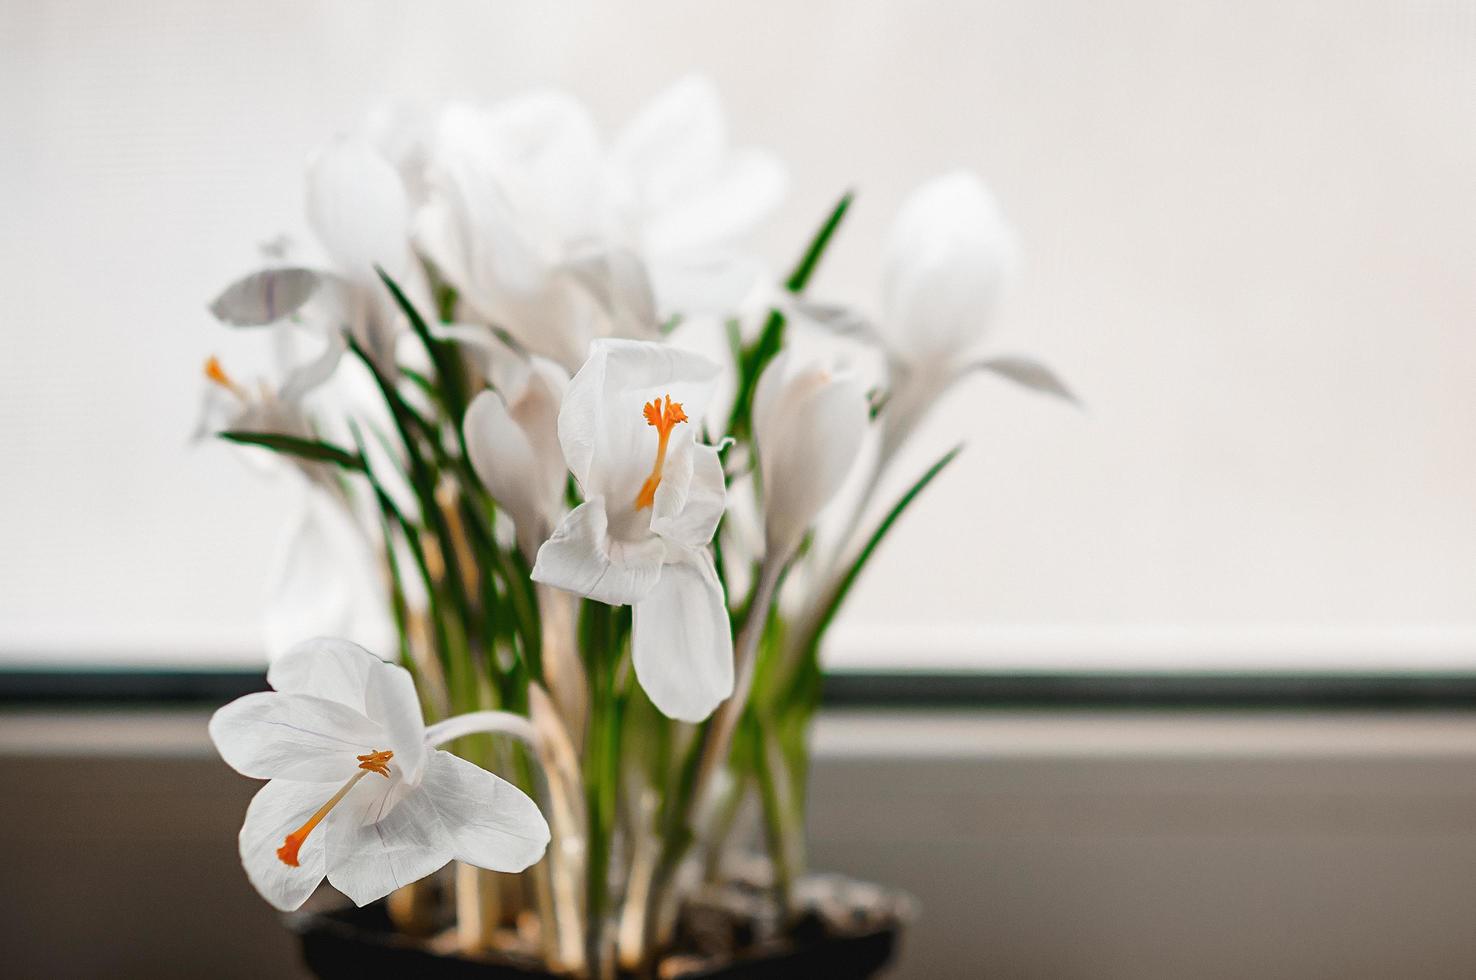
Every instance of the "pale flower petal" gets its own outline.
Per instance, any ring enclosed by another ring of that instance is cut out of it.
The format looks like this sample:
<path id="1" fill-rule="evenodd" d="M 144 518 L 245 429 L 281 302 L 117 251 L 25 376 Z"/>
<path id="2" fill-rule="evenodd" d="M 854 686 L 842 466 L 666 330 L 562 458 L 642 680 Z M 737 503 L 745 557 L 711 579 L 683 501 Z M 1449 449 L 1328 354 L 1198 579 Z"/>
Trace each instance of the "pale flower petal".
<path id="1" fill-rule="evenodd" d="M 821 510 L 840 489 L 858 457 L 870 421 L 867 396 L 859 381 L 848 377 L 836 378 L 818 365 L 797 370 L 791 360 L 780 357 L 771 364 L 756 389 L 753 418 L 760 463 L 768 552 L 773 561 L 789 558 Z"/>
<path id="2" fill-rule="evenodd" d="M 631 604 L 640 601 L 650 593 L 661 576 L 666 548 L 657 537 L 651 536 L 644 540 L 622 541 L 610 537 L 604 499 L 596 496 L 571 511 L 539 551 L 532 575 L 533 580 L 613 605 Z"/>
<path id="3" fill-rule="evenodd" d="M 412 676 L 402 667 L 376 660 L 371 666 L 365 690 L 365 714 L 382 725 L 388 737 L 388 744 L 370 746 L 377 749 L 390 748 L 395 752 L 394 761 L 404 778 L 411 783 L 419 781 L 425 761 L 426 751 L 424 740 L 425 727 L 421 705 Z"/>
<path id="4" fill-rule="evenodd" d="M 388 739 L 386 731 L 361 713 L 337 701 L 307 695 L 264 692 L 244 696 L 217 710 L 209 722 L 209 733 L 224 762 L 244 775 L 260 779 L 322 780 L 345 779 L 357 769 L 354 755 Z"/>
<path id="5" fill-rule="evenodd" d="M 663 495 L 668 482 L 665 477 L 656 491 L 650 530 L 670 541 L 683 546 L 695 548 L 707 545 L 712 539 L 726 507 L 726 482 L 720 457 L 716 449 L 708 445 L 694 444 L 677 457 L 688 470 L 682 483 L 684 493 L 680 501 L 674 501 Z"/>
<path id="6" fill-rule="evenodd" d="M 537 542 L 547 531 L 547 496 L 541 492 L 541 466 L 528 435 L 512 417 L 500 394 L 489 389 L 479 393 L 468 407 L 463 424 L 469 458 L 475 471 L 490 494 L 513 518 L 520 543 Z"/>
<path id="7" fill-rule="evenodd" d="M 333 815 L 303 842 L 298 851 L 298 866 L 288 866 L 276 855 L 287 835 L 303 825 L 337 790 L 339 784 L 328 782 L 300 782 L 289 780 L 272 780 L 259 790 L 250 803 L 238 839 L 240 857 L 248 878 L 263 898 L 280 911 L 292 911 L 300 907 L 323 880 L 325 873 L 326 832 L 334 819 Z"/>
<path id="8" fill-rule="evenodd" d="M 380 660 L 362 646 L 344 639 L 323 636 L 299 642 L 284 655 L 273 662 L 268 669 L 267 681 L 278 692 L 311 695 L 345 704 L 360 714 L 365 714 L 365 692 L 370 672 Z"/>
<path id="9" fill-rule="evenodd" d="M 436 751 L 430 756 L 423 785 L 452 840 L 455 860 L 490 870 L 513 873 L 523 870 L 541 859 L 551 836 L 548 824 L 532 800 L 515 785 L 471 763 L 444 751 Z"/>
<path id="10" fill-rule="evenodd" d="M 409 239 L 409 211 L 404 186 L 396 169 L 365 139 L 339 136 L 322 148 L 309 165 L 307 211 L 313 230 L 342 272 L 363 283 L 376 284 L 376 265 L 396 277 L 407 264 Z"/>
<path id="11" fill-rule="evenodd" d="M 708 553 L 694 550 L 682 561 L 665 566 L 656 588 L 633 608 L 632 647 L 633 664 L 640 684 L 657 708 L 669 717 L 688 722 L 700 722 L 734 691 L 734 673 L 732 639 L 725 598 Z"/>
<path id="12" fill-rule="evenodd" d="M 381 786 L 379 777 L 367 776 L 345 799 L 327 837 L 326 853 L 329 883 L 361 907 L 397 889 L 432 874 L 449 862 L 453 853 L 453 842 L 423 786 L 394 794 L 395 786 Z"/>
<path id="13" fill-rule="evenodd" d="M 982 181 L 968 172 L 955 172 L 925 183 L 908 197 L 894 222 L 888 245 L 883 283 L 884 316 L 879 328 L 896 356 L 908 363 L 959 357 L 980 340 L 991 323 L 1001 288 L 1015 262 L 1015 239 L 994 198 Z"/>

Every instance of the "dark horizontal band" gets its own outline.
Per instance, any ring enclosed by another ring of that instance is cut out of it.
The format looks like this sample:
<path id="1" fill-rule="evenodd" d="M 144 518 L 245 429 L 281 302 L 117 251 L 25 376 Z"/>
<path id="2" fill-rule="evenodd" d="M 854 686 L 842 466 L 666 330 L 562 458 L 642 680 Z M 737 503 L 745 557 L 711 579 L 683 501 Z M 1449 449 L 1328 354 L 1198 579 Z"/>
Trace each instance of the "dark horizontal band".
<path id="1" fill-rule="evenodd" d="M 835 671 L 825 676 L 823 702 L 832 708 L 958 708 L 981 707 L 1358 709 L 1451 710 L 1476 709 L 1476 674 L 1318 673 L 1095 673 L 886 672 Z M 247 693 L 268 689 L 261 671 L 160 670 L 103 670 L 73 671 L 14 669 L 0 671 L 0 704 L 220 704 Z"/>

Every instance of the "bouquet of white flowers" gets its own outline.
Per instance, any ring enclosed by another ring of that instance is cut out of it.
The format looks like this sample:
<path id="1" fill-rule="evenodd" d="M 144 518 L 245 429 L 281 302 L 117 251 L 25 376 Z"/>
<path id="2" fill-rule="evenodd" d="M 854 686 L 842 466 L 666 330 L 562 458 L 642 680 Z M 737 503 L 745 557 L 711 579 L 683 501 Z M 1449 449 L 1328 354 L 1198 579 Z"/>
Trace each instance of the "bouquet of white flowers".
<path id="1" fill-rule="evenodd" d="M 304 263 L 276 244 L 262 268 L 229 286 L 210 307 L 218 321 L 271 338 L 281 370 L 270 380 L 238 380 L 212 356 L 203 429 L 298 477 L 303 496 L 269 615 L 270 692 L 246 696 L 217 712 L 210 733 L 228 764 L 267 783 L 249 806 L 239 842 L 250 881 L 278 909 L 298 909 L 324 878 L 360 906 L 387 896 L 401 921 L 414 921 L 429 891 L 421 881 L 454 861 L 455 933 L 463 951 L 523 946 L 553 971 L 584 976 L 653 968 L 669 953 L 683 900 L 723 877 L 736 815 L 756 799 L 771 871 L 765 879 L 781 926 L 798 915 L 809 725 L 820 701 L 820 640 L 880 541 L 957 450 L 918 474 L 894 502 L 877 499 L 902 447 L 942 393 L 977 369 L 1067 399 L 1067 390 L 1037 362 L 977 353 L 1013 257 L 1012 237 L 985 185 L 965 172 L 928 181 L 908 197 L 891 232 L 877 317 L 809 298 L 806 288 L 852 203 L 842 196 L 788 275 L 776 283 L 741 245 L 744 234 L 781 200 L 786 174 L 770 152 L 730 145 L 713 88 L 695 77 L 672 86 L 607 143 L 579 103 L 558 93 L 526 96 L 489 108 L 452 104 L 430 114 L 383 113 L 320 149 L 308 169 L 307 213 L 322 256 Z"/>

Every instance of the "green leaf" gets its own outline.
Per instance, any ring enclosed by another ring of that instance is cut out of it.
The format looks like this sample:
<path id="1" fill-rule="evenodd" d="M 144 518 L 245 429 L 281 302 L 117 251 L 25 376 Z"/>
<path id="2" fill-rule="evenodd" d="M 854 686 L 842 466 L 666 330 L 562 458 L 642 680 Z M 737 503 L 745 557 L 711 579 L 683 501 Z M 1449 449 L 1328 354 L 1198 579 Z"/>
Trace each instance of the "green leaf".
<path id="1" fill-rule="evenodd" d="M 362 456 L 326 442 L 280 434 L 231 430 L 219 433 L 220 438 L 237 444 L 258 446 L 282 454 L 310 461 L 329 463 L 354 472 L 365 472 L 365 462 Z"/>
<path id="2" fill-rule="evenodd" d="M 802 292 L 813 275 L 831 240 L 847 213 L 854 199 L 854 192 L 848 190 L 834 207 L 826 220 L 816 234 L 786 282 L 786 289 L 792 293 Z"/>
<path id="3" fill-rule="evenodd" d="M 454 344 L 433 337 L 425 319 L 396 282 L 380 268 L 376 268 L 379 277 L 390 291 L 395 302 L 408 319 L 413 330 L 428 352 L 436 371 L 437 378 L 444 393 L 444 402 L 454 424 L 459 428 L 466 404 L 460 367 L 456 360 Z"/>
<path id="4" fill-rule="evenodd" d="M 831 594 L 811 636 L 806 638 L 806 655 L 818 645 L 819 640 L 839 610 L 850 590 L 880 543 L 903 513 L 920 494 L 957 456 L 964 447 L 959 445 L 947 452 L 921 475 L 890 509 L 868 539 L 856 558 Z"/>

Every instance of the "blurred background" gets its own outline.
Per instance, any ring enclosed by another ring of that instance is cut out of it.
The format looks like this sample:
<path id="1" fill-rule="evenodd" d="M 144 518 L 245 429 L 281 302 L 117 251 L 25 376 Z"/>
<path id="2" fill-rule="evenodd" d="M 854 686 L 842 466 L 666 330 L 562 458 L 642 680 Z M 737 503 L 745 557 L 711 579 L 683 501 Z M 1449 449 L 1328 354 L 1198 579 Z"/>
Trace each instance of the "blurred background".
<path id="1" fill-rule="evenodd" d="M 0 0 L 0 468 L 0 669 L 256 670 L 262 663 L 260 619 L 288 496 L 215 446 L 190 447 L 205 357 L 229 342 L 204 307 L 277 234 L 304 239 L 302 167 L 315 146 L 377 104 L 484 100 L 554 85 L 587 100 L 608 133 L 677 76 L 699 70 L 718 84 L 735 141 L 772 147 L 791 167 L 791 194 L 759 240 L 775 269 L 788 264 L 842 190 L 858 201 L 812 292 L 876 309 L 883 234 L 905 192 L 925 178 L 962 165 L 987 178 L 1020 235 L 1024 260 L 989 349 L 1040 357 L 1067 379 L 1086 405 L 1080 412 L 982 378 L 956 389 L 915 447 L 914 472 L 960 439 L 968 450 L 915 507 L 863 580 L 826 654 L 836 670 L 952 676 L 976 692 L 991 678 L 1131 676 L 1138 692 L 1158 674 L 1299 678 L 1298 696 L 1239 713 L 1096 702 L 1087 713 L 1030 703 L 922 714 L 865 694 L 821 723 L 816 860 L 912 887 L 926 908 L 903 975 L 996 976 L 1472 976 L 1468 913 L 1476 902 L 1476 729 L 1463 709 L 1476 643 L 1476 2 L 1274 2 L 632 3 L 147 2 Z M 207 756 L 197 706 L 111 715 L 35 703 L 0 714 L 0 747 L 13 777 L 0 792 L 4 944 L 40 975 L 263 975 L 292 970 L 290 948 L 234 868 L 233 830 L 249 788 Z M 1420 679 L 1418 712 L 1295 712 L 1353 675 Z M 87 922 L 107 939 L 65 953 L 37 937 Z M 160 902 L 190 923 L 192 961 L 159 930 Z M 156 808 L 181 798 L 186 812 L 162 832 Z M 195 908 L 202 887 L 222 896 L 220 909 Z"/>

